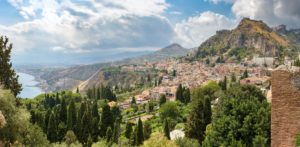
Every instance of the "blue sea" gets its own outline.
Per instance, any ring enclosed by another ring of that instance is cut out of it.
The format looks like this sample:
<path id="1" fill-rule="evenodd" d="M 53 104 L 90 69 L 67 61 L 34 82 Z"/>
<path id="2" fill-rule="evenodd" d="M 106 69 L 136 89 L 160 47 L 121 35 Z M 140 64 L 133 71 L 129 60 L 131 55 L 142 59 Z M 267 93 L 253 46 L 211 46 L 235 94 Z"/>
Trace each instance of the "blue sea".
<path id="1" fill-rule="evenodd" d="M 23 90 L 21 92 L 18 96 L 22 98 L 33 98 L 38 95 L 42 93 L 43 93 L 42 89 L 37 86 L 39 83 L 35 80 L 34 76 L 24 73 L 17 73 L 19 76 L 19 81 L 22 85 Z"/>

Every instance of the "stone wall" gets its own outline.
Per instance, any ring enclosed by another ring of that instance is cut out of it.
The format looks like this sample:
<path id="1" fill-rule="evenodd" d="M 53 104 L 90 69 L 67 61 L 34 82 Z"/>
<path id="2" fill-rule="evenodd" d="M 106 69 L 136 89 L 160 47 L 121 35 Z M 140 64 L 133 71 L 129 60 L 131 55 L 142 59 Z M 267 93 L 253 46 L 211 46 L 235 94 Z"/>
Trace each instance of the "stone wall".
<path id="1" fill-rule="evenodd" d="M 294 74 L 286 70 L 275 70 L 272 74 L 272 101 L 271 106 L 272 104 L 271 121 L 271 143 L 272 147 L 295 147 L 295 136 L 300 133 L 300 76 L 299 72 Z"/>

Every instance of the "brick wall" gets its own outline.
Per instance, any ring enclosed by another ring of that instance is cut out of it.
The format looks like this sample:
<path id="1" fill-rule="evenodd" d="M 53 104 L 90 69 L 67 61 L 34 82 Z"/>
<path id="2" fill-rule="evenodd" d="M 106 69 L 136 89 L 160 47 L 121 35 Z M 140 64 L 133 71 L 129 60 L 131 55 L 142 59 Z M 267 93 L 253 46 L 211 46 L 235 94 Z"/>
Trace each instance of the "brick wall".
<path id="1" fill-rule="evenodd" d="M 272 74 L 272 97 L 271 128 L 271 143 L 272 147 L 295 147 L 295 136 L 300 133 L 300 85 L 298 85 L 300 80 L 300 73 L 293 74 L 285 70 L 275 70 Z"/>

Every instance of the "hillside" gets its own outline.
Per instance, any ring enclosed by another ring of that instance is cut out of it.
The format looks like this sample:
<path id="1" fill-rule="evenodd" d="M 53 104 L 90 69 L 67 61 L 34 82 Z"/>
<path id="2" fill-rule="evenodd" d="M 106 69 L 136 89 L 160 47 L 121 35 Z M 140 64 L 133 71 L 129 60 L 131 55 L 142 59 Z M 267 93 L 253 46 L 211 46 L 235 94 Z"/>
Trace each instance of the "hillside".
<path id="1" fill-rule="evenodd" d="M 297 45 L 300 45 L 300 29 L 290 29 L 288 30 L 285 25 L 280 25 L 278 26 L 273 28 L 274 31 L 280 34 L 284 37 L 291 41 L 293 43 Z"/>
<path id="2" fill-rule="evenodd" d="M 152 79 L 157 79 L 157 71 L 153 69 L 150 68 L 131 70 L 131 68 L 135 68 L 135 66 L 110 66 L 112 67 L 107 67 L 103 68 L 93 75 L 90 78 L 83 82 L 78 85 L 79 90 L 82 92 L 86 91 L 87 89 L 92 88 L 95 86 L 97 87 L 101 85 L 107 85 L 112 87 L 116 86 L 120 89 L 127 90 L 136 88 L 146 83 L 151 84 Z M 148 78 L 150 78 L 150 82 L 149 80 Z"/>
<path id="3" fill-rule="evenodd" d="M 246 57 L 253 57 L 255 54 L 260 56 L 273 57 L 283 57 L 283 55 L 291 55 L 296 49 L 294 45 L 290 39 L 284 37 L 272 29 L 263 22 L 261 21 L 252 20 L 248 18 L 244 18 L 235 29 L 231 30 L 223 30 L 219 31 L 213 36 L 203 43 L 201 45 L 198 49 L 196 54 L 196 58 L 203 58 L 209 56 L 223 56 L 227 59 L 234 59 L 240 60 Z"/>
<path id="4" fill-rule="evenodd" d="M 147 62 L 156 62 L 164 60 L 170 58 L 175 57 L 179 57 L 187 55 L 190 51 L 190 50 L 184 48 L 180 45 L 175 43 L 149 54 L 144 55 L 139 57 L 133 58 L 129 58 L 121 61 L 121 62 L 129 64 L 137 64 Z"/>
<path id="5" fill-rule="evenodd" d="M 86 87 L 90 87 L 92 85 L 98 85 L 100 78 L 95 81 L 94 76 L 104 72 L 100 72 L 103 67 L 109 68 L 108 67 L 134 64 L 138 64 L 148 62 L 155 62 L 164 60 L 169 58 L 176 57 L 184 56 L 190 51 L 177 44 L 172 44 L 164 48 L 138 57 L 130 58 L 118 61 L 106 63 L 102 63 L 87 65 L 75 66 L 71 67 L 59 68 L 48 68 L 50 67 L 45 68 L 39 67 L 41 68 L 27 68 L 20 70 L 33 75 L 41 82 L 41 86 L 46 92 L 59 90 L 66 89 L 75 89 L 80 83 L 80 87 L 84 85 L 90 85 Z"/>

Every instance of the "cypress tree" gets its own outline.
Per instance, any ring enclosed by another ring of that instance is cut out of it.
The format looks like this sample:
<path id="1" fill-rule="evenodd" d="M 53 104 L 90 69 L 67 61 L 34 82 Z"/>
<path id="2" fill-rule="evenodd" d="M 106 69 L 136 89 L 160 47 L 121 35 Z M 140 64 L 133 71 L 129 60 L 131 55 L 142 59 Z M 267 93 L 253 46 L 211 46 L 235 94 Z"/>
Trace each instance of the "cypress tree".
<path id="1" fill-rule="evenodd" d="M 166 101 L 166 95 L 165 94 L 161 94 L 160 96 L 159 103 L 160 106 L 165 103 L 166 103 L 167 99 Z"/>
<path id="2" fill-rule="evenodd" d="M 211 107 L 211 101 L 209 96 L 205 96 L 204 99 L 204 120 L 205 126 L 211 123 L 211 118 L 212 114 Z"/>
<path id="3" fill-rule="evenodd" d="M 44 117 L 44 126 L 43 131 L 46 132 L 47 132 L 48 129 L 49 119 L 52 112 L 50 108 L 49 108 L 46 113 Z"/>
<path id="4" fill-rule="evenodd" d="M 112 127 L 113 120 L 112 115 L 110 108 L 108 104 L 105 104 L 102 109 L 101 122 L 100 136 L 103 137 L 104 137 L 108 127 Z"/>
<path id="5" fill-rule="evenodd" d="M 248 70 L 246 69 L 241 77 L 241 79 L 244 79 L 249 77 L 248 72 Z"/>
<path id="6" fill-rule="evenodd" d="M 106 142 L 109 143 L 112 139 L 112 131 L 111 127 L 108 127 L 107 131 L 106 132 Z"/>
<path id="7" fill-rule="evenodd" d="M 86 111 L 83 116 L 81 121 L 82 127 L 82 132 L 80 136 L 82 137 L 80 138 L 82 143 L 87 143 L 88 138 L 91 133 L 91 129 L 92 123 L 91 113 L 89 107 L 87 107 Z"/>
<path id="8" fill-rule="evenodd" d="M 5 86 L 2 88 L 6 89 L 10 89 L 14 95 L 15 96 L 17 96 L 22 90 L 22 86 L 18 81 L 19 76 L 16 73 L 12 67 L 12 64 L 10 60 L 11 58 L 11 53 L 13 45 L 11 44 L 9 44 L 9 39 L 6 37 L 1 36 L 0 39 L 0 85 Z"/>
<path id="9" fill-rule="evenodd" d="M 135 105 L 136 104 L 136 100 L 134 96 L 133 98 L 132 96 L 131 105 Z"/>
<path id="10" fill-rule="evenodd" d="M 100 134 L 99 131 L 99 119 L 98 119 L 94 117 L 93 119 L 92 117 L 92 125 L 91 136 L 94 142 L 95 141 L 96 142 Z"/>
<path id="11" fill-rule="evenodd" d="M 184 99 L 183 94 L 184 88 L 183 90 L 182 84 L 179 84 L 179 85 L 176 91 L 176 100 L 180 101 L 180 102 L 184 103 Z"/>
<path id="12" fill-rule="evenodd" d="M 57 131 L 55 119 L 55 116 L 52 112 L 51 114 L 48 122 L 47 135 L 47 136 L 50 142 L 55 142 L 57 139 Z"/>
<path id="13" fill-rule="evenodd" d="M 146 140 L 150 138 L 152 131 L 152 130 L 151 126 L 149 122 L 145 122 L 144 125 L 144 133 L 143 131 L 144 135 L 144 140 Z"/>
<path id="14" fill-rule="evenodd" d="M 75 130 L 76 131 L 74 131 L 79 141 L 80 139 L 82 128 L 82 124 L 81 123 L 82 117 L 80 117 L 80 110 L 78 110 L 77 115 L 77 119 L 75 127 L 76 125 Z"/>
<path id="15" fill-rule="evenodd" d="M 86 144 L 86 147 L 91 147 L 93 143 L 93 140 L 91 136 L 89 136 Z"/>
<path id="16" fill-rule="evenodd" d="M 223 90 L 227 90 L 227 76 L 225 76 L 224 79 L 224 85 Z"/>
<path id="17" fill-rule="evenodd" d="M 114 139 L 112 141 L 117 144 L 118 144 L 119 139 L 120 135 L 120 130 L 121 132 L 120 127 L 120 123 L 121 119 L 119 118 L 117 118 L 115 122 L 113 135 L 112 139 Z"/>
<path id="18" fill-rule="evenodd" d="M 97 91 L 97 99 L 98 101 L 101 97 L 100 88 L 98 86 Z"/>
<path id="19" fill-rule="evenodd" d="M 67 121 L 67 108 L 65 98 L 62 98 L 61 106 L 60 111 L 60 121 L 64 122 L 66 125 Z"/>
<path id="20" fill-rule="evenodd" d="M 136 145 L 142 145 L 144 140 L 143 125 L 143 124 L 140 118 L 139 118 L 137 126 L 136 137 Z"/>
<path id="21" fill-rule="evenodd" d="M 57 141 L 62 141 L 64 137 L 65 136 L 67 131 L 67 127 L 65 123 L 64 122 L 60 122 L 58 125 L 57 132 Z"/>
<path id="22" fill-rule="evenodd" d="M 79 93 L 79 88 L 77 86 L 76 93 Z"/>
<path id="23" fill-rule="evenodd" d="M 76 109 L 75 104 L 73 99 L 72 98 L 68 108 L 67 121 L 67 126 L 69 130 L 73 130 L 75 126 L 76 120 Z"/>
<path id="24" fill-rule="evenodd" d="M 235 73 L 232 73 L 231 76 L 231 82 L 236 82 L 236 77 Z"/>
<path id="25" fill-rule="evenodd" d="M 189 88 L 186 88 L 184 92 L 183 91 L 184 101 L 185 105 L 186 104 L 190 102 L 191 100 L 191 96 Z"/>
<path id="26" fill-rule="evenodd" d="M 126 125 L 125 133 L 125 137 L 129 139 L 131 138 L 132 130 L 132 124 L 129 122 L 127 122 Z"/>
<path id="27" fill-rule="evenodd" d="M 210 99 L 207 97 L 203 97 L 199 99 L 194 101 L 192 104 L 192 108 L 191 112 L 188 117 L 187 123 L 185 125 L 185 133 L 187 137 L 197 139 L 200 144 L 201 144 L 204 139 L 204 134 L 206 129 L 206 125 L 211 122 L 211 110 L 208 109 L 212 109 L 210 107 Z"/>
<path id="28" fill-rule="evenodd" d="M 55 105 L 56 105 L 60 104 L 59 93 L 57 91 L 55 98 Z"/>
<path id="29" fill-rule="evenodd" d="M 137 127 L 135 127 L 132 132 L 130 136 L 130 144 L 133 146 L 137 145 L 137 134 L 136 136 L 137 132 Z"/>
<path id="30" fill-rule="evenodd" d="M 81 120 L 86 110 L 86 103 L 84 102 L 82 102 L 80 106 L 78 117 L 79 120 Z"/>
<path id="31" fill-rule="evenodd" d="M 169 120 L 165 119 L 164 126 L 164 134 L 170 141 L 170 130 L 169 126 L 168 121 Z"/>
<path id="32" fill-rule="evenodd" d="M 98 106 L 97 101 L 95 101 L 93 102 L 92 111 L 92 117 L 97 119 L 99 121 L 100 118 L 98 110 Z"/>

